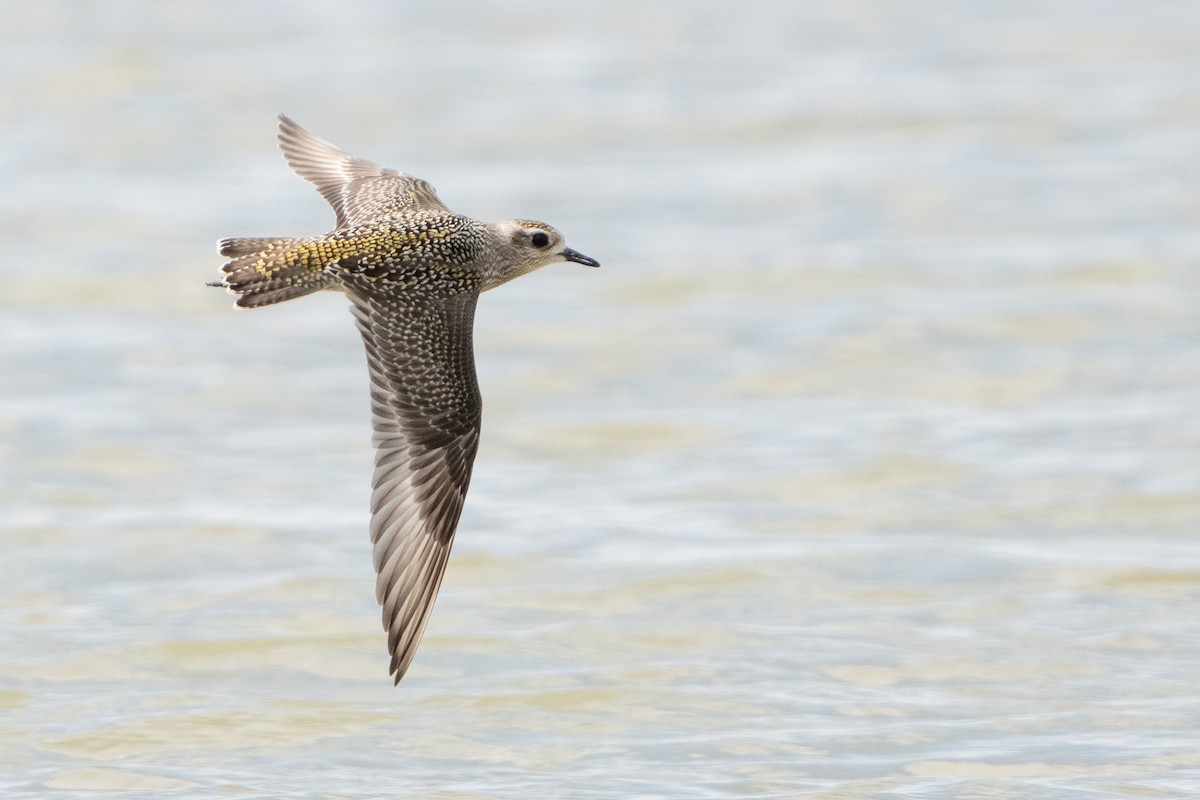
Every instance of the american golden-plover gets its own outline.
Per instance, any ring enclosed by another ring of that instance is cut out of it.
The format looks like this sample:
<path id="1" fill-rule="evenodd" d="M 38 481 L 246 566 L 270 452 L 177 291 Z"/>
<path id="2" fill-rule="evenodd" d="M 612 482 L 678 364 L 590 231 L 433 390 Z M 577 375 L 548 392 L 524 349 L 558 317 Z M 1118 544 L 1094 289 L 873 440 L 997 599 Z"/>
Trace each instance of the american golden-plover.
<path id="1" fill-rule="evenodd" d="M 281 115 L 278 139 L 288 164 L 329 202 L 336 214 L 336 228 L 328 234 L 307 238 L 233 238 L 220 241 L 220 253 L 228 258 L 220 285 L 238 295 L 236 306 L 247 308 L 269 305 L 324 289 L 344 290 L 365 344 L 369 375 L 375 461 L 370 526 L 376 582 L 391 659 L 390 670 L 398 684 L 412 660 L 439 589 L 468 486 L 480 432 L 481 400 L 473 361 L 472 328 L 478 294 L 546 265 L 567 260 L 596 268 L 598 262 L 566 246 L 562 234 L 546 223 L 520 219 L 486 224 L 449 211 L 426 181 L 350 156 Z"/>

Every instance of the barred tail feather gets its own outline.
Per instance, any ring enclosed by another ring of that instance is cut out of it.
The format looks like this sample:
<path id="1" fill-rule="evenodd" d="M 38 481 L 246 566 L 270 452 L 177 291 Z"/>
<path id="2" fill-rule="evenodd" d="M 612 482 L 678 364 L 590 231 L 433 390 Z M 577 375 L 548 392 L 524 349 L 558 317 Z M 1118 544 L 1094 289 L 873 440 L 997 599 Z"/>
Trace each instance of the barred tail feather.
<path id="1" fill-rule="evenodd" d="M 299 239 L 263 237 L 255 238 L 227 238 L 219 241 L 219 253 L 224 256 L 235 257 L 253 254 L 294 244 L 303 241 Z"/>
<path id="2" fill-rule="evenodd" d="M 211 285 L 222 286 L 239 295 L 235 305 L 245 308 L 264 306 L 312 293 L 330 287 L 334 279 L 324 271 L 324 265 L 312 257 L 309 239 L 265 238 L 230 238 L 219 242 L 220 254 L 231 258 L 221 269 L 225 274 L 223 281 Z"/>

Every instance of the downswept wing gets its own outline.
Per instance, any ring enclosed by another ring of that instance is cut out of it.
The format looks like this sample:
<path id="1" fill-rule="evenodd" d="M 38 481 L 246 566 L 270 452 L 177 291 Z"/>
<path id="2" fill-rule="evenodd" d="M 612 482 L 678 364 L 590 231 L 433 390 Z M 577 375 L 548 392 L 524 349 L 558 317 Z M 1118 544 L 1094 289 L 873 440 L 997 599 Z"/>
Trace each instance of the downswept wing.
<path id="1" fill-rule="evenodd" d="M 416 211 L 449 211 L 437 197 L 434 189 L 429 183 L 400 171 L 379 166 L 369 161 L 353 157 L 303 128 L 288 117 L 280 115 L 279 144 L 287 162 L 297 174 L 314 185 L 335 211 L 338 229 L 399 216 Z"/>
<path id="2" fill-rule="evenodd" d="M 371 403 L 376 451 L 370 527 L 377 580 L 376 595 L 381 605 L 391 659 L 390 671 L 398 684 L 413 658 L 440 586 L 469 483 L 480 431 L 481 405 L 473 358 L 472 329 L 477 293 L 469 292 L 448 297 L 367 299 L 349 289 L 353 311 L 365 344 L 371 384 Z"/>

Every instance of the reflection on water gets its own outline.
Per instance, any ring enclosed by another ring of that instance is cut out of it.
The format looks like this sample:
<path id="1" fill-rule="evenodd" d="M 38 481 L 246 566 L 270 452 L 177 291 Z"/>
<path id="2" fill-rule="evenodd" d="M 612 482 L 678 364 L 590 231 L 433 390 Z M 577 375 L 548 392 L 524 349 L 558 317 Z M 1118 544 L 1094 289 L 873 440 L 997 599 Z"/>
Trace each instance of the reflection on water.
<path id="1" fill-rule="evenodd" d="M 1200 781 L 1196 519 L 1200 518 L 1200 325 L 1197 321 L 1196 7 L 1183 2 L 1136 6 L 752 3 L 734 16 L 718 4 L 587 4 L 580 11 L 461 3 L 452 10 L 355 0 L 335 15 L 320 5 L 246 7 L 38 4 L 10 13 L 0 50 L 5 291 L 0 297 L 0 540 L 1 796 L 244 797 L 1187 797 Z M 277 110 L 358 153 L 430 178 L 451 206 L 484 218 L 544 217 L 605 268 L 544 270 L 483 298 L 477 329 L 486 423 L 475 479 L 441 597 L 413 669 L 398 690 L 388 682 L 365 531 L 369 450 L 364 361 L 343 298 L 331 295 L 246 314 L 204 286 L 220 262 L 210 243 L 223 235 L 315 233 L 330 224 L 328 210 L 271 149 Z"/>

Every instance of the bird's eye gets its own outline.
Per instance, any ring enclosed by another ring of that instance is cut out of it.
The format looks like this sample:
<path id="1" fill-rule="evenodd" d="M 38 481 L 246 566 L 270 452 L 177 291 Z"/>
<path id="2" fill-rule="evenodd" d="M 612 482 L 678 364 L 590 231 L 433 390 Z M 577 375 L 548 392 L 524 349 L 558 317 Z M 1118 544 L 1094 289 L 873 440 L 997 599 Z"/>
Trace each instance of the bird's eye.
<path id="1" fill-rule="evenodd" d="M 536 247 L 541 248 L 547 246 L 549 243 L 549 237 L 546 233 L 538 231 L 533 234 L 530 239 L 531 243 Z"/>

